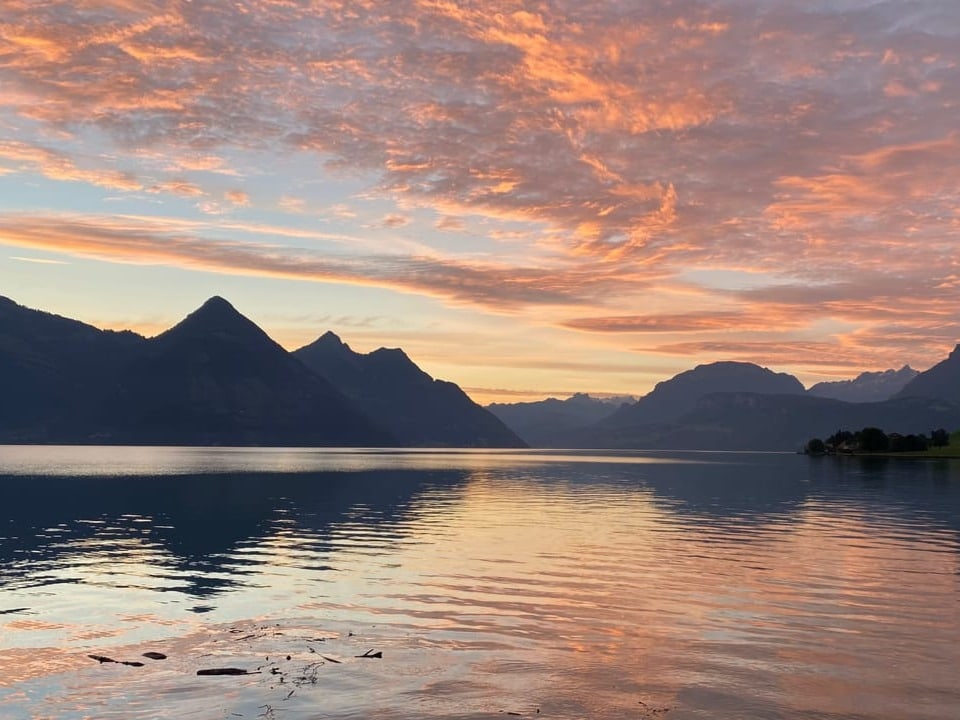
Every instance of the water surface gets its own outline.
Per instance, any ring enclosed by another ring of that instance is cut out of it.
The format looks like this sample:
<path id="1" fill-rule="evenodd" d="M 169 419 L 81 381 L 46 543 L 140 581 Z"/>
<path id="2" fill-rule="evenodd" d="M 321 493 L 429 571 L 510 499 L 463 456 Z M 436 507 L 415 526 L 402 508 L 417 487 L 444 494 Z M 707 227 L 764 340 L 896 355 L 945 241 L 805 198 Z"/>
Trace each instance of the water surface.
<path id="1" fill-rule="evenodd" d="M 950 461 L 860 460 L 769 454 L 90 448 L 0 447 L 0 718 L 493 718 L 509 713 L 550 718 L 955 718 L 960 700 L 960 466 Z M 196 670 L 227 665 L 261 673 L 236 677 L 197 677 Z M 142 667 L 96 663 L 89 654 L 145 663 Z M 145 660 L 145 651 L 163 652 L 167 660 Z M 356 657 L 373 649 L 383 658 Z"/>

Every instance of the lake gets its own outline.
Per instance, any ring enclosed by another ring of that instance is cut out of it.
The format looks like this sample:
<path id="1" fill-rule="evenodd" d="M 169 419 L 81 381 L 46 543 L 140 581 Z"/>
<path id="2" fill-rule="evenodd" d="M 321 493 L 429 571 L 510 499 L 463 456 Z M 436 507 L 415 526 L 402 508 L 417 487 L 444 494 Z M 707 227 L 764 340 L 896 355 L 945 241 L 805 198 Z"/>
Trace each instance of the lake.
<path id="1" fill-rule="evenodd" d="M 960 462 L 811 457 L 784 454 L 497 451 L 428 451 L 0 446 L 0 718 L 505 718 L 609 718 L 956 719 L 960 707 Z M 247 675 L 197 676 L 198 669 L 244 669 Z M 142 664 L 100 663 L 89 655 Z"/>

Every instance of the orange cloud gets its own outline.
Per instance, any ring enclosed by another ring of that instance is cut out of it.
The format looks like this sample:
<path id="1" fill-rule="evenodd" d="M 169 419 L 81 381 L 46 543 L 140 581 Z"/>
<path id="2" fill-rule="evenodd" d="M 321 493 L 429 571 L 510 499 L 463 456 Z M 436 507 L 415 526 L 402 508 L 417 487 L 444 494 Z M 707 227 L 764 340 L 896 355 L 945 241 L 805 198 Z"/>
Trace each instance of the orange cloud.
<path id="1" fill-rule="evenodd" d="M 261 273 L 394 287 L 498 311 L 544 305 L 564 309 L 540 320 L 573 331 L 656 337 L 657 347 L 693 353 L 689 332 L 700 333 L 696 352 L 796 348 L 795 357 L 817 361 L 809 336 L 824 332 L 837 362 L 875 362 L 901 351 L 940 352 L 949 335 L 960 336 L 960 210 L 960 142 L 954 113 L 960 99 L 960 5 L 850 0 L 838 8 L 776 3 L 761 10 L 754 1 L 649 3 L 404 0 L 377 2 L 280 3 L 254 0 L 245 4 L 128 2 L 58 4 L 8 0 L 0 28 L 1 175 L 32 174 L 137 194 L 147 190 L 197 198 L 212 213 L 247 205 L 246 191 L 207 186 L 206 174 L 246 176 L 229 185 L 251 191 L 260 176 L 278 187 L 267 203 L 299 214 L 317 197 L 317 212 L 358 229 L 410 226 L 418 241 L 389 254 L 346 236 L 337 240 L 348 256 L 328 257 L 261 243 L 267 230 L 226 224 L 251 243 L 210 241 L 206 230 L 158 222 L 133 226 L 121 219 L 14 216 L 1 223 L 9 243 L 87 253 L 126 262 L 161 262 L 219 272 Z M 460 231 L 467 224 L 516 259 L 451 258 L 431 230 Z M 334 183 L 341 175 L 366 184 L 363 197 L 387 201 L 372 218 L 305 189 L 311 181 Z M 245 153 L 281 158 L 304 156 L 315 177 L 286 178 L 269 166 L 244 170 L 235 159 Z M 680 279 L 700 268 L 741 271 L 760 279 L 740 288 Z M 273 228 L 274 239 L 306 238 L 298 227 Z M 742 334 L 734 345 L 724 331 Z"/>
<path id="2" fill-rule="evenodd" d="M 764 313 L 754 310 L 750 312 L 734 311 L 721 312 L 709 311 L 652 315 L 612 316 L 569 319 L 563 323 L 565 327 L 592 332 L 621 333 L 679 333 L 713 331 L 749 331 L 768 330 L 771 326 L 773 318 L 770 313 Z M 786 326 L 794 328 L 807 326 L 808 321 L 798 316 L 789 318 L 777 317 L 777 326 L 782 330 Z"/>
<path id="3" fill-rule="evenodd" d="M 185 233 L 175 226 L 167 228 L 162 221 L 148 221 L 141 218 L 40 217 L 9 215 L 0 217 L 0 242 L 11 246 L 50 251 L 113 262 L 139 264 L 160 264 L 205 271 L 377 286 L 438 297 L 501 312 L 512 311 L 529 304 L 562 305 L 582 302 L 592 290 L 578 274 L 484 263 L 466 263 L 437 258 L 378 255 L 335 256 L 267 244 L 217 241 Z"/>
<path id="4" fill-rule="evenodd" d="M 0 163 L 7 163 L 6 172 L 33 172 L 54 180 L 84 182 L 103 187 L 121 190 L 137 190 L 141 188 L 140 183 L 130 174 L 113 170 L 80 168 L 68 155 L 52 149 L 24 142 L 8 140 L 0 140 Z"/>

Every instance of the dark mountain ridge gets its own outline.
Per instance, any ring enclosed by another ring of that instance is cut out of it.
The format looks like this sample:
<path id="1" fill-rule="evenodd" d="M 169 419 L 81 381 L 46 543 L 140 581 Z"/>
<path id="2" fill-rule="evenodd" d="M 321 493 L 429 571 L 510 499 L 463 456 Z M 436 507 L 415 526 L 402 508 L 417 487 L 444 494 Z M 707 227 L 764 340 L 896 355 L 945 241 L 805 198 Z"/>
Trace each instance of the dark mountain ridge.
<path id="1" fill-rule="evenodd" d="M 932 429 L 960 427 L 960 398 L 953 399 L 941 385 L 951 383 L 949 367 L 936 366 L 940 398 L 907 397 L 907 387 L 895 398 L 879 402 L 847 402 L 808 394 L 796 378 L 748 363 L 723 362 L 698 366 L 659 384 L 647 395 L 592 424 L 556 433 L 542 441 L 544 445 L 554 447 L 725 450 L 771 450 L 796 451 L 812 437 L 827 435 L 841 428 L 860 428 L 873 425 L 898 433 L 929 433 Z M 954 351 L 951 362 L 960 365 L 960 352 Z"/>
<path id="2" fill-rule="evenodd" d="M 301 352 L 316 365 L 322 355 L 333 364 L 318 373 L 279 345 L 222 297 L 212 297 L 174 326 L 149 340 L 133 333 L 105 331 L 77 321 L 24 307 L 0 297 L 0 442 L 130 444 L 344 446 L 422 445 L 520 447 L 525 445 L 495 417 L 472 402 L 456 385 L 429 377 L 400 350 L 382 349 L 366 355 L 355 354 L 331 332 Z"/>
<path id="3" fill-rule="evenodd" d="M 295 351 L 293 355 L 309 368 L 334 384 L 369 415 L 378 419 L 403 445 L 445 447 L 468 446 L 491 447 L 526 447 L 525 443 L 495 416 L 475 403 L 454 383 L 434 379 L 420 368 L 400 349 L 381 348 L 367 354 L 357 353 L 332 332 L 327 332 L 313 343 Z"/>
<path id="4" fill-rule="evenodd" d="M 401 350 L 383 348 L 367 354 L 356 353 L 331 332 L 291 355 L 222 298 L 213 297 L 171 329 L 149 340 L 131 332 L 110 332 L 0 299 L 0 443 L 90 443 L 264 445 L 386 445 L 523 447 L 523 441 L 490 412 L 473 403 L 457 385 L 431 378 Z M 897 433 L 927 433 L 936 428 L 960 428 L 960 344 L 946 359 L 912 379 L 889 401 L 852 403 L 805 393 L 797 378 L 748 363 L 723 362 L 702 365 L 662 382 L 637 402 L 614 409 L 586 396 L 512 406 L 514 426 L 527 410 L 533 413 L 525 432 L 538 445 L 571 447 L 796 450 L 812 437 L 872 425 Z"/>
<path id="5" fill-rule="evenodd" d="M 493 403 L 486 408 L 528 443 L 534 446 L 548 446 L 560 435 L 597 422 L 612 414 L 623 404 L 635 402 L 633 398 L 600 399 L 580 392 L 564 400 L 549 398 L 540 401 L 513 403 Z"/>
<path id="6" fill-rule="evenodd" d="M 9 442 L 40 442 L 62 440 L 72 436 L 77 425 L 89 426 L 95 414 L 95 408 L 121 367 L 147 343 L 147 339 L 128 331 L 117 332 L 99 329 L 78 321 L 22 306 L 5 297 L 0 297 L 0 398 L 0 439 Z"/>
<path id="7" fill-rule="evenodd" d="M 148 341 L 142 351 L 126 365 L 119 376 L 116 391 L 107 398 L 103 420 L 113 426 L 100 434 L 118 442 L 157 442 L 166 444 L 371 445 L 393 444 L 395 439 L 326 380 L 311 372 L 223 298 L 213 297 L 175 326 Z"/>
<path id="8" fill-rule="evenodd" d="M 902 388 L 895 396 L 897 398 L 920 397 L 946 399 L 955 402 L 960 402 L 960 343 L 951 352 L 947 358 L 925 371 L 920 373 Z"/>
<path id="9" fill-rule="evenodd" d="M 841 400 L 849 402 L 877 402 L 889 399 L 898 393 L 920 373 L 907 365 L 897 370 L 890 369 L 880 372 L 865 372 L 850 380 L 821 382 L 810 387 L 806 392 L 814 396 Z"/>
<path id="10" fill-rule="evenodd" d="M 726 361 L 700 365 L 657 384 L 651 392 L 638 400 L 635 404 L 624 406 L 602 422 L 603 426 L 614 428 L 619 426 L 655 422 L 673 422 L 694 409 L 702 396 L 717 392 L 742 392 L 762 394 L 799 395 L 805 392 L 803 385 L 793 376 L 786 373 L 778 373 L 751 363 Z"/>

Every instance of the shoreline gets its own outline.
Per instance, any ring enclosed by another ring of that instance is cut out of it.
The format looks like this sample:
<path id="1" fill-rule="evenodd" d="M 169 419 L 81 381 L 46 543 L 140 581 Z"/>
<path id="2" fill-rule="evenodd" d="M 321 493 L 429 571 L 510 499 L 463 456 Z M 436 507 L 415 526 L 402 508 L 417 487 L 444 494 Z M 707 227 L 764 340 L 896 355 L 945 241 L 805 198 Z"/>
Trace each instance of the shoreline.
<path id="1" fill-rule="evenodd" d="M 810 453 L 803 453 L 811 457 L 854 457 L 861 458 L 866 457 L 875 458 L 897 458 L 920 459 L 949 459 L 960 460 L 960 449 L 952 449 L 948 452 L 913 451 L 899 452 L 843 452 L 821 453 L 816 454 Z"/>

